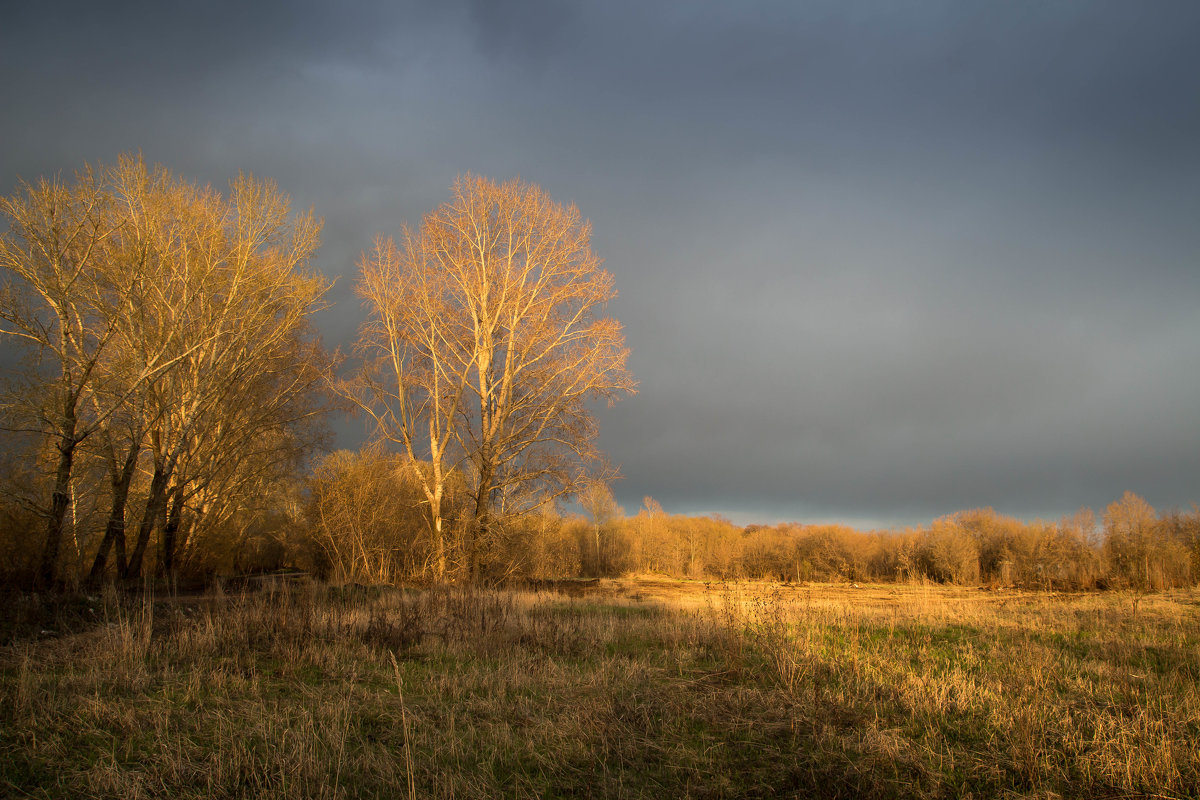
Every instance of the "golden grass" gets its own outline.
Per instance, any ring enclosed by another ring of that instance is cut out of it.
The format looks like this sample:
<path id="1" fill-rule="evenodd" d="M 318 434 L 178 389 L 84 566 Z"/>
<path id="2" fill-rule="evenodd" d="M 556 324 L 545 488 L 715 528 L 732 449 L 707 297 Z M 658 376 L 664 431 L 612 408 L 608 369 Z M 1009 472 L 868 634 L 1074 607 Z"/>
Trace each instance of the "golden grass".
<path id="1" fill-rule="evenodd" d="M 43 797 L 476 797 L 1076 796 L 1198 796 L 1200 787 L 1200 595 L 1193 590 L 1146 596 L 1111 594 L 1057 595 L 918 586 L 707 584 L 646 578 L 599 582 L 585 596 L 461 590 L 407 591 L 310 586 L 288 592 L 175 601 L 109 598 L 96 604 L 97 624 L 73 633 L 13 641 L 0 650 L 0 795 Z"/>

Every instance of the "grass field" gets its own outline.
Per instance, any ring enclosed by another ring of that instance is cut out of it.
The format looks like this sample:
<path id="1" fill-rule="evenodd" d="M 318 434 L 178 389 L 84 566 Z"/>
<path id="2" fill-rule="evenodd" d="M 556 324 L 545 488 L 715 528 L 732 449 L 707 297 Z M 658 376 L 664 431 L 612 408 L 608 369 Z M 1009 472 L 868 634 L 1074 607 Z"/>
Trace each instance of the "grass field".
<path id="1" fill-rule="evenodd" d="M 273 593 L 169 599 L 105 597 L 50 611 L 27 598 L 12 600 L 0 660 L 0 795 L 43 797 L 696 797 L 1056 797 L 1200 797 L 1200 592 L 1139 596 L 1115 593 L 1056 595 L 914 586 L 748 585 L 628 579 L 561 592 L 415 591 L 308 586 Z"/>

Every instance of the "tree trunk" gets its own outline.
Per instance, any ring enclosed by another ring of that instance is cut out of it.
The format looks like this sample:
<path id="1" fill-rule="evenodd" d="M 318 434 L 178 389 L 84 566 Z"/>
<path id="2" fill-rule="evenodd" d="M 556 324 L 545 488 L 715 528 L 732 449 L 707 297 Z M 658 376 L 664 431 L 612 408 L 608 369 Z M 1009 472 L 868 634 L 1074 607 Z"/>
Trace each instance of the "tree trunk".
<path id="1" fill-rule="evenodd" d="M 140 576 L 144 554 L 154 527 L 165 510 L 166 502 L 166 489 L 169 478 L 169 472 L 164 464 L 156 458 L 147 504 L 140 523 L 136 542 L 125 571 L 121 577 L 127 580 L 135 579 Z"/>
<path id="2" fill-rule="evenodd" d="M 39 588 L 48 589 L 54 585 L 56 578 L 56 569 L 66 515 L 70 502 L 70 484 L 72 475 L 74 454 L 78 441 L 75 435 L 76 419 L 74 412 L 73 403 L 69 403 L 66 410 L 64 428 L 58 447 L 60 455 L 52 497 L 50 518 L 48 522 L 46 539 L 36 583 Z"/>
<path id="3" fill-rule="evenodd" d="M 467 547 L 468 569 L 469 580 L 473 583 L 478 582 L 480 575 L 480 546 L 490 529 L 491 517 L 492 470 L 490 464 L 485 464 L 480 473 L 480 480 L 475 500 L 474 524 L 468 535 Z"/>
<path id="4" fill-rule="evenodd" d="M 446 556 L 441 505 L 443 490 L 439 480 L 439 484 L 433 494 L 433 499 L 431 503 L 431 512 L 434 541 L 433 541 L 435 561 L 435 580 L 439 583 L 445 579 L 446 567 Z"/>
<path id="5" fill-rule="evenodd" d="M 601 540 L 600 525 L 597 521 L 594 525 L 595 555 L 595 567 L 597 578 L 603 574 L 603 567 L 601 553 Z"/>
<path id="6" fill-rule="evenodd" d="M 434 575 L 435 581 L 439 583 L 445 580 L 446 570 L 446 549 L 443 512 L 443 502 L 445 494 L 445 477 L 442 471 L 439 451 L 436 445 L 435 431 L 431 420 L 430 429 L 431 450 L 434 454 L 431 460 L 432 487 L 428 484 L 420 470 L 416 468 L 416 461 L 409 450 L 410 464 L 417 479 L 421 481 L 430 507 L 430 529 L 432 540 Z"/>
<path id="7" fill-rule="evenodd" d="M 117 574 L 121 575 L 126 571 L 125 546 L 126 509 L 129 491 L 140 450 L 140 442 L 133 442 L 122 466 L 118 469 L 114 456 L 111 466 L 111 509 L 104 536 L 96 555 L 88 577 L 88 582 L 93 585 L 99 583 L 105 575 L 109 551 L 115 548 L 117 560 Z"/>
<path id="8" fill-rule="evenodd" d="M 173 577 L 176 567 L 177 534 L 180 528 L 183 506 L 183 486 L 178 486 L 171 494 L 171 501 L 163 531 L 161 560 L 164 572 L 168 577 Z"/>

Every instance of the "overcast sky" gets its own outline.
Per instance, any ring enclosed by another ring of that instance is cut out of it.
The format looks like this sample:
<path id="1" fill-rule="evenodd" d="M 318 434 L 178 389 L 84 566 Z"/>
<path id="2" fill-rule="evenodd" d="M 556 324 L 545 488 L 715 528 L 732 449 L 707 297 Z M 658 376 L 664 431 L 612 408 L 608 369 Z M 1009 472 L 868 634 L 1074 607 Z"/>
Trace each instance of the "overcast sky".
<path id="1" fill-rule="evenodd" d="M 600 414 L 602 445 L 626 475 L 615 491 L 630 514 L 651 494 L 671 513 L 724 513 L 739 522 L 840 520 L 863 526 L 915 524 L 955 510 L 989 505 L 1006 514 L 1052 519 L 1086 505 L 1099 510 L 1131 489 L 1162 510 L 1200 499 L 1200 2 L 1174 2 L 645 2 L 474 2 L 7 3 L 0 21 L 0 192 L 31 178 L 136 151 L 194 181 L 222 187 L 241 170 L 268 177 L 327 221 L 318 267 L 337 280 L 335 306 L 318 320 L 328 345 L 346 344 L 363 316 L 352 290 L 357 258 L 376 232 L 393 233 L 443 202 L 457 173 L 534 181 L 593 221 L 595 249 L 615 276 L 619 295 L 609 310 L 624 323 L 639 394 Z M 342 442 L 357 447 L 360 424 Z"/>

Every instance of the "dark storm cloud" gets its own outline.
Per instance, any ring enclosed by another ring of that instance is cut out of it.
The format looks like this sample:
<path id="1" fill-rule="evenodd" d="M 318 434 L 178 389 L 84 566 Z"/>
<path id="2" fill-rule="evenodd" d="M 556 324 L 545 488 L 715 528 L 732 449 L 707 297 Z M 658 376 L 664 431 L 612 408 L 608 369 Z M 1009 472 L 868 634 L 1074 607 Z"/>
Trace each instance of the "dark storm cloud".
<path id="1" fill-rule="evenodd" d="M 631 512 L 648 493 L 672 511 L 722 511 L 740 518 L 839 518 L 902 523 L 979 504 L 1022 515 L 1057 516 L 1083 504 L 1101 506 L 1131 488 L 1159 506 L 1200 501 L 1200 152 L 1200 8 L 1191 3 L 576 3 L 462 3 L 30 4 L 7 11 L 0 52 L 7 99 L 0 113 L 3 184 L 139 149 L 190 178 L 220 185 L 242 168 L 269 177 L 328 221 L 320 267 L 341 280 L 321 324 L 331 344 L 347 341 L 361 315 L 352 290 L 354 261 L 376 232 L 392 232 L 440 203 L 461 171 L 534 180 L 593 219 L 596 245 L 622 291 L 611 311 L 625 323 L 641 394 L 601 414 L 602 443 L 626 475 L 617 492 Z"/>

